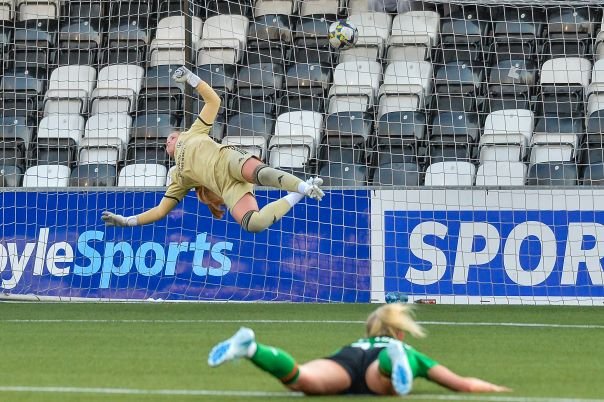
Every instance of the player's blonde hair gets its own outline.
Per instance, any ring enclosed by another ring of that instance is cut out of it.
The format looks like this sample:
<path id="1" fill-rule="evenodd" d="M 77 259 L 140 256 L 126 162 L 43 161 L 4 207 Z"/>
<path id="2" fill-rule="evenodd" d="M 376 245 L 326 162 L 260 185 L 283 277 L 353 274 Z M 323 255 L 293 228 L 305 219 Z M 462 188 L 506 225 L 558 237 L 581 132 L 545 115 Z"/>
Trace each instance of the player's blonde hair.
<path id="1" fill-rule="evenodd" d="M 199 201 L 207 205 L 213 216 L 218 219 L 222 219 L 224 215 L 224 210 L 222 207 L 224 204 L 224 200 L 213 192 L 203 186 L 195 187 L 197 198 L 198 196 Z"/>
<path id="2" fill-rule="evenodd" d="M 421 338 L 425 336 L 425 331 L 422 326 L 417 323 L 414 319 L 414 312 L 412 306 L 399 303 L 393 303 L 384 305 L 380 307 L 370 314 L 366 322 L 366 333 L 368 337 L 385 336 L 397 338 L 397 332 L 403 331 L 410 334 L 416 338 Z"/>

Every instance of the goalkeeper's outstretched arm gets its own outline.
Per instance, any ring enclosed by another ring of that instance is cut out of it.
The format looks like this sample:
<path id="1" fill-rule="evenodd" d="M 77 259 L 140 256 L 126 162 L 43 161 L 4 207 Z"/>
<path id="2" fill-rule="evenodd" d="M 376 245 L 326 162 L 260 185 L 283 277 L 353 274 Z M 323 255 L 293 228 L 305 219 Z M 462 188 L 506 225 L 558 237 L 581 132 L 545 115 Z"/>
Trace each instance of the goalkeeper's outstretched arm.
<path id="1" fill-rule="evenodd" d="M 200 113 L 199 118 L 206 126 L 213 123 L 221 105 L 221 99 L 213 88 L 207 83 L 184 66 L 181 66 L 173 73 L 173 79 L 178 82 L 186 82 L 195 89 L 204 101 L 205 105 Z"/>
<path id="2" fill-rule="evenodd" d="M 163 218 L 177 205 L 177 201 L 170 198 L 164 197 L 161 201 L 159 205 L 144 212 L 138 215 L 126 217 L 106 211 L 102 213 L 102 220 L 109 226 L 136 226 L 149 224 L 157 221 Z"/>

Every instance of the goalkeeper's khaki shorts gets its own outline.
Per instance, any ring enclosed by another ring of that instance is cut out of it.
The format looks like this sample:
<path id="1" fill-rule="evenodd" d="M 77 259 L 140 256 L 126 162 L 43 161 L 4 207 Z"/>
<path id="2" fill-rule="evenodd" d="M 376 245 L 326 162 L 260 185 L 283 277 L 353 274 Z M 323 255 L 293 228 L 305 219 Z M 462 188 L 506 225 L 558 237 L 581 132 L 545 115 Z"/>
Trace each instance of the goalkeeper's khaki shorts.
<path id="1" fill-rule="evenodd" d="M 253 194 L 254 185 L 248 182 L 243 178 L 242 171 L 243 166 L 250 158 L 257 158 L 252 154 L 239 148 L 232 146 L 225 146 L 219 149 L 219 157 L 215 167 L 215 175 L 216 181 L 221 191 L 224 202 L 230 211 L 245 194 L 249 193 Z"/>

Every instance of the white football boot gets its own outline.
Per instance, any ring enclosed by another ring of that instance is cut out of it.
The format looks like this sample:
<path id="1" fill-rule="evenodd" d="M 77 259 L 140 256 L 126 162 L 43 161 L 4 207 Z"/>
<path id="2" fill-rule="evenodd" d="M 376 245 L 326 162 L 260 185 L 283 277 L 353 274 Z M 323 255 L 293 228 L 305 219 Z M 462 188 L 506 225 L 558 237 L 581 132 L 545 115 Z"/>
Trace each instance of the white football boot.
<path id="1" fill-rule="evenodd" d="M 209 366 L 214 367 L 221 365 L 225 362 L 247 356 L 249 350 L 255 342 L 255 335 L 252 329 L 242 327 L 230 338 L 215 345 L 210 352 L 208 358 L 208 362 Z"/>
<path id="2" fill-rule="evenodd" d="M 413 382 L 413 375 L 402 342 L 391 342 L 387 349 L 387 352 L 392 364 L 391 381 L 395 390 L 398 395 L 406 395 L 411 391 Z"/>

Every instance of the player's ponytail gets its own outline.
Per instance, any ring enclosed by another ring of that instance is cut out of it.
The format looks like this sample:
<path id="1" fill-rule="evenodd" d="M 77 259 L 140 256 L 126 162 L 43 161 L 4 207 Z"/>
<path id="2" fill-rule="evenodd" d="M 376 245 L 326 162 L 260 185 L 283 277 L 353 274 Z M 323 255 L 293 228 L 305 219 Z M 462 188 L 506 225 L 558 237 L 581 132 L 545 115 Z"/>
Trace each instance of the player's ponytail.
<path id="1" fill-rule="evenodd" d="M 224 200 L 219 196 L 205 187 L 201 186 L 195 188 L 196 194 L 200 202 L 206 204 L 214 217 L 218 219 L 222 219 L 224 215 L 224 211 L 222 207 L 224 204 Z"/>
<path id="2" fill-rule="evenodd" d="M 399 303 L 392 303 L 380 307 L 370 314 L 366 323 L 366 328 L 367 336 L 371 337 L 380 336 L 388 336 L 393 338 L 397 338 L 397 332 L 402 331 L 410 334 L 416 338 L 421 338 L 425 336 L 425 331 L 414 319 L 414 315 L 412 306 Z"/>

